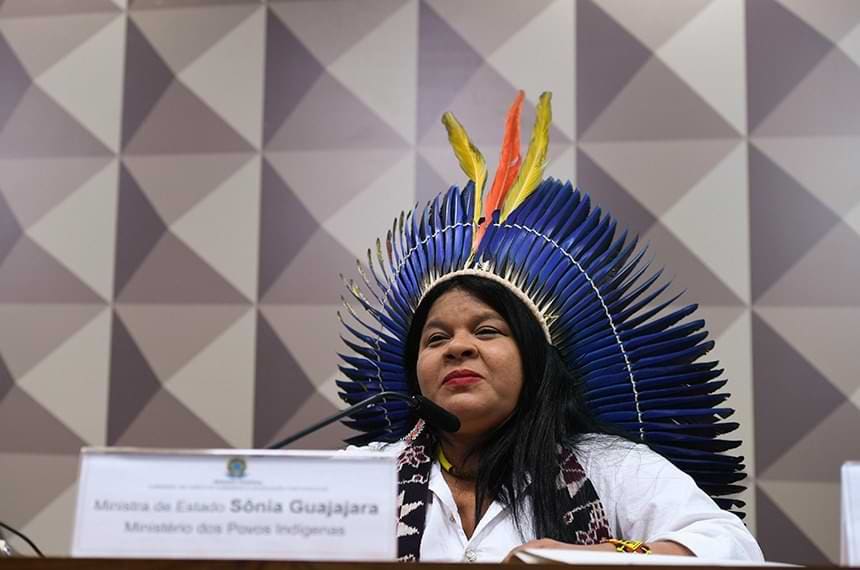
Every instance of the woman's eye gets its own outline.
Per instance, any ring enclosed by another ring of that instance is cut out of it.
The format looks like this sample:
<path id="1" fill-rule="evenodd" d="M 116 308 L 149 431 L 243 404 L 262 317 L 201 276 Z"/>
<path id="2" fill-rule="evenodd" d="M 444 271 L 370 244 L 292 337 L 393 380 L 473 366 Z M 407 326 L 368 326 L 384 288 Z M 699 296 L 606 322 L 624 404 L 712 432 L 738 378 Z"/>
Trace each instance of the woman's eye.
<path id="1" fill-rule="evenodd" d="M 481 336 L 485 336 L 499 334 L 498 330 L 492 327 L 483 327 L 477 331 L 477 334 Z"/>
<path id="2" fill-rule="evenodd" d="M 434 334 L 429 337 L 428 337 L 426 341 L 427 345 L 431 345 L 436 344 L 439 342 L 443 341 L 445 337 L 441 334 Z"/>

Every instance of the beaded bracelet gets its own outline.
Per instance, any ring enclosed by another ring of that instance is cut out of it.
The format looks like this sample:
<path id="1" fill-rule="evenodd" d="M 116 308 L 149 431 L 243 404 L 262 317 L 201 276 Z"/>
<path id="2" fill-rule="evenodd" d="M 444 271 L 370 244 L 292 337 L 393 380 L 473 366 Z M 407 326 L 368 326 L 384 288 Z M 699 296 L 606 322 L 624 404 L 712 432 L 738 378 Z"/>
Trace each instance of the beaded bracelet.
<path id="1" fill-rule="evenodd" d="M 617 552 L 626 553 L 651 554 L 651 550 L 643 541 L 633 540 L 609 539 L 604 542 L 614 545 Z"/>

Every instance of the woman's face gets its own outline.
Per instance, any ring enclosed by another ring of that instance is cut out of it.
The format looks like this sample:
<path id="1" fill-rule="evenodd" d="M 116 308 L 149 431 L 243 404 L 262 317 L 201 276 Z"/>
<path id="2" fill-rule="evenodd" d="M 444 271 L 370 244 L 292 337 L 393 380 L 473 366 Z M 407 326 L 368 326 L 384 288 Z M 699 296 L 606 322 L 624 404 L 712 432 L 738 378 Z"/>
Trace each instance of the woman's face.
<path id="1" fill-rule="evenodd" d="M 523 379 L 521 355 L 507 322 L 492 308 L 464 290 L 453 289 L 436 300 L 430 310 L 420 338 L 417 365 L 417 378 L 422 395 L 459 417 L 461 424 L 460 435 L 478 435 L 486 433 L 503 423 L 514 411 L 522 389 Z"/>

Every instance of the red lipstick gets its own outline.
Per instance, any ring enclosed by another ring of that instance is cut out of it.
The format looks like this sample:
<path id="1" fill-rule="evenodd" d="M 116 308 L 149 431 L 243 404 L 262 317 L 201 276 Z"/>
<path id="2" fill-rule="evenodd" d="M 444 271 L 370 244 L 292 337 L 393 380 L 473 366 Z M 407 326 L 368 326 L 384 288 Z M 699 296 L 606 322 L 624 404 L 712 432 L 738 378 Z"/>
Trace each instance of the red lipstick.
<path id="1" fill-rule="evenodd" d="M 483 379 L 483 376 L 469 369 L 457 369 L 447 374 L 443 380 L 442 385 L 455 386 L 463 386 L 479 382 Z"/>

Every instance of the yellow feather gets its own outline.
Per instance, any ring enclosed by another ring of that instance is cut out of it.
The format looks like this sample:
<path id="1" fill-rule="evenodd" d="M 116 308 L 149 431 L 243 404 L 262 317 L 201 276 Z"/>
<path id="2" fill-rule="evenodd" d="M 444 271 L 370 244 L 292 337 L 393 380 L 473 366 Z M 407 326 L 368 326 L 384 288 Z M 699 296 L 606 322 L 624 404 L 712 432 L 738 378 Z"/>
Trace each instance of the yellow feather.
<path id="1" fill-rule="evenodd" d="M 485 160 L 482 154 L 471 141 L 465 129 L 451 112 L 446 112 L 442 117 L 442 121 L 448 133 L 449 141 L 463 171 L 474 183 L 474 220 L 476 224 L 481 215 L 482 207 L 482 196 L 487 175 L 487 169 Z"/>
<path id="2" fill-rule="evenodd" d="M 500 221 L 505 220 L 509 214 L 525 200 L 538 186 L 542 179 L 546 161 L 549 138 L 549 131 L 552 119 L 551 106 L 551 92 L 544 92 L 540 96 L 536 111 L 536 118 L 527 154 L 522 164 L 517 178 L 505 198 L 500 217 Z"/>

